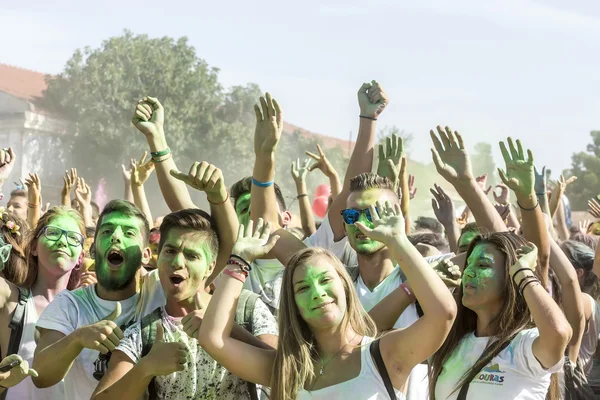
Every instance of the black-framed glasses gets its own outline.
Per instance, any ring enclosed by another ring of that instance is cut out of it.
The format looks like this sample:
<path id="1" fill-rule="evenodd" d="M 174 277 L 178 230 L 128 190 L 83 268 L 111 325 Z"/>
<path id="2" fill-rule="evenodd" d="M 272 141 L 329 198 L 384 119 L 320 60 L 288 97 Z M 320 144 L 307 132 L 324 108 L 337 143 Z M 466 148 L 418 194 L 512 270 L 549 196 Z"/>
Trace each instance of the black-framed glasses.
<path id="1" fill-rule="evenodd" d="M 362 213 L 364 213 L 368 221 L 372 223 L 372 218 L 371 213 L 369 208 L 361 210 L 351 209 L 345 209 L 340 212 L 345 223 L 351 225 L 358 221 Z M 378 213 L 378 208 L 375 206 L 375 208 Z"/>
<path id="2" fill-rule="evenodd" d="M 64 234 L 67 239 L 67 243 L 72 246 L 83 246 L 84 241 L 84 237 L 81 233 L 73 231 L 64 230 L 60 228 L 52 226 L 45 226 L 38 234 L 35 238 L 39 238 L 43 233 L 47 240 L 54 241 L 59 241 Z"/>

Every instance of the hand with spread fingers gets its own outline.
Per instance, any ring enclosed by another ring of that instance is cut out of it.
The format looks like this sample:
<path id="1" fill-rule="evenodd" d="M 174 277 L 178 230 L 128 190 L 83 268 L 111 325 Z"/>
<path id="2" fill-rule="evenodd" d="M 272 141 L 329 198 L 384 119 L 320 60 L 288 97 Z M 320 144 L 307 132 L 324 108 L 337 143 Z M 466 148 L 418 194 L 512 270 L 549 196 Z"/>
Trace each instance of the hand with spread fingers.
<path id="1" fill-rule="evenodd" d="M 377 200 L 376 206 L 370 205 L 370 211 L 373 227 L 371 228 L 361 222 L 355 222 L 355 226 L 366 236 L 376 241 L 386 244 L 394 243 L 397 239 L 406 237 L 405 228 L 405 221 L 398 203 L 393 205 L 388 201 L 384 204 Z"/>
<path id="2" fill-rule="evenodd" d="M 430 133 L 435 148 L 431 149 L 434 163 L 439 174 L 443 176 L 452 185 L 474 180 L 470 160 L 464 145 L 462 137 L 457 131 L 453 131 L 448 127 L 444 128 L 437 126 L 437 136 L 432 129 Z"/>
<path id="3" fill-rule="evenodd" d="M 358 91 L 358 99 L 360 110 L 360 116 L 369 119 L 377 119 L 386 107 L 389 102 L 389 99 L 382 87 L 377 81 L 374 80 L 369 83 L 364 83 Z"/>
<path id="4" fill-rule="evenodd" d="M 28 178 L 25 179 L 25 185 L 27 188 L 29 207 L 34 208 L 40 208 L 41 200 L 41 185 L 39 175 L 34 173 L 30 173 Z"/>
<path id="5" fill-rule="evenodd" d="M 140 186 L 144 184 L 152 173 L 155 167 L 154 163 L 150 157 L 147 161 L 146 159 L 149 152 L 145 151 L 139 161 L 133 160 L 131 167 L 131 184 L 135 186 Z"/>
<path id="6" fill-rule="evenodd" d="M 305 159 L 302 163 L 299 157 L 296 162 L 291 162 L 291 171 L 292 177 L 295 183 L 298 184 L 306 181 L 306 176 L 310 169 L 310 163 L 311 163 L 310 159 Z"/>
<path id="7" fill-rule="evenodd" d="M 399 184 L 401 161 L 404 154 L 403 145 L 403 139 L 396 134 L 392 134 L 391 136 L 386 137 L 385 144 L 378 144 L 379 152 L 377 171 L 377 175 L 390 179 L 394 184 L 396 191 Z"/>
<path id="8" fill-rule="evenodd" d="M 201 162 L 194 162 L 187 175 L 177 170 L 171 170 L 170 174 L 177 179 L 181 180 L 189 186 L 195 189 L 206 193 L 208 201 L 214 204 L 224 203 L 228 199 L 228 194 L 221 169 L 205 161 Z"/>
<path id="9" fill-rule="evenodd" d="M 77 172 L 76 168 L 72 168 L 69 170 L 65 171 L 65 175 L 63 178 L 63 183 L 64 181 L 63 187 L 61 191 L 62 205 L 70 207 L 70 196 L 71 192 L 77 181 L 78 175 L 77 177 Z"/>
<path id="10" fill-rule="evenodd" d="M 555 182 L 555 186 L 558 191 L 561 195 L 565 193 L 567 186 L 577 180 L 577 176 L 572 176 L 566 179 L 563 175 L 560 175 L 560 178 Z"/>
<path id="11" fill-rule="evenodd" d="M 526 157 L 520 140 L 516 140 L 516 145 L 511 138 L 507 139 L 509 151 L 503 141 L 499 143 L 506 166 L 506 172 L 498 167 L 499 175 L 504 184 L 510 188 L 515 193 L 517 200 L 530 199 L 535 196 L 534 189 L 534 184 L 535 180 L 534 173 L 534 163 L 532 151 L 527 149 L 527 157 Z"/>
<path id="12" fill-rule="evenodd" d="M 237 240 L 232 249 L 232 254 L 235 254 L 247 262 L 251 263 L 269 253 L 276 243 L 279 238 L 278 235 L 270 236 L 272 225 L 269 223 L 265 224 L 262 218 L 259 218 L 255 228 L 252 220 L 250 220 L 246 226 L 242 225 L 239 226 Z"/>
<path id="13" fill-rule="evenodd" d="M 92 193 L 90 187 L 86 183 L 84 178 L 80 177 L 77 178 L 77 182 L 75 190 L 75 194 L 78 201 L 84 208 L 87 206 L 91 206 L 92 197 Z"/>
<path id="14" fill-rule="evenodd" d="M 260 107 L 257 105 L 254 106 L 256 117 L 256 127 L 254 141 L 254 148 L 255 154 L 264 154 L 266 155 L 273 154 L 283 131 L 283 123 L 282 110 L 278 102 L 268 92 L 264 97 L 260 97 Z"/>
<path id="15" fill-rule="evenodd" d="M 317 144 L 317 154 L 311 153 L 313 152 L 306 151 L 305 154 L 315 160 L 315 163 L 309 167 L 309 172 L 316 170 L 314 169 L 319 169 L 325 176 L 330 177 L 333 175 L 338 175 L 335 169 L 327 158 L 325 154 L 320 145 Z"/>
<path id="16" fill-rule="evenodd" d="M 600 202 L 596 199 L 595 198 L 588 201 L 588 211 L 592 216 L 596 218 L 600 218 Z"/>
<path id="17" fill-rule="evenodd" d="M 450 198 L 443 189 L 443 188 L 436 184 L 434 184 L 434 188 L 429 190 L 434 197 L 432 200 L 432 206 L 435 216 L 446 229 L 446 230 L 454 223 L 456 223 L 455 210 L 452 200 Z"/>

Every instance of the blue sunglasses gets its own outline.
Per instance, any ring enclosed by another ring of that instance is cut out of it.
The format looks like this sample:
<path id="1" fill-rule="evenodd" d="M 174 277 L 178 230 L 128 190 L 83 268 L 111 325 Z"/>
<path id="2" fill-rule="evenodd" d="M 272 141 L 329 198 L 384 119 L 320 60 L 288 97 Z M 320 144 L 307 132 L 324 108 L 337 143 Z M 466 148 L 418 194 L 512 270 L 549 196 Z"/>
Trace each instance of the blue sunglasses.
<path id="1" fill-rule="evenodd" d="M 351 225 L 358 221 L 362 213 L 364 213 L 368 221 L 372 223 L 372 218 L 371 213 L 369 208 L 361 210 L 351 209 L 345 209 L 340 212 L 345 223 Z M 376 207 L 376 211 L 379 212 L 378 208 Z"/>

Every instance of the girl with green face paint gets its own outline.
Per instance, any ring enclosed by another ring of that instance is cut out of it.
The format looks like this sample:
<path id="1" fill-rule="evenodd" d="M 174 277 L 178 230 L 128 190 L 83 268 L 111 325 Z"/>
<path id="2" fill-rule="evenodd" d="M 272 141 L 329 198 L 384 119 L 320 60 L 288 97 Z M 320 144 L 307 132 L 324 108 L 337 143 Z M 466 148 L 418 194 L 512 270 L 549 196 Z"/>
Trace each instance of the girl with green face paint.
<path id="1" fill-rule="evenodd" d="M 85 231 L 83 220 L 80 214 L 73 210 L 59 207 L 54 207 L 41 217 L 37 225 L 28 236 L 32 237 L 24 249 L 24 255 L 14 252 L 23 252 L 18 244 L 22 235 L 26 235 L 24 222 L 20 221 L 0 212 L 2 234 L 8 233 L 19 240 L 6 239 L 13 245 L 6 266 L 6 276 L 14 280 L 19 286 L 29 288 L 31 293 L 24 306 L 23 326 L 35 326 L 39 316 L 59 292 L 65 289 L 75 289 L 79 283 L 79 268 L 82 261 L 82 247 Z M 18 348 L 17 354 L 23 362 L 8 373 L 0 373 L 0 385 L 10 387 L 8 398 L 29 398 L 34 391 L 47 398 L 64 398 L 64 387 L 62 382 L 52 387 L 44 389 L 35 388 L 31 379 L 25 379 L 28 375 L 37 376 L 36 372 L 27 369 L 33 362 L 35 345 L 34 330 L 24 328 Z M 19 299 L 19 290 L 15 284 L 0 278 L 0 284 L 6 287 L 8 297 L 0 300 L 9 309 L 14 310 L 17 305 L 14 299 Z M 0 329 L 5 329 L 0 336 L 6 339 L 0 340 L 0 352 L 6 355 L 8 348 L 10 313 L 2 312 L 0 318 Z M 15 262 L 21 258 L 26 259 L 27 263 Z M 15 379 L 19 373 L 19 379 Z"/>

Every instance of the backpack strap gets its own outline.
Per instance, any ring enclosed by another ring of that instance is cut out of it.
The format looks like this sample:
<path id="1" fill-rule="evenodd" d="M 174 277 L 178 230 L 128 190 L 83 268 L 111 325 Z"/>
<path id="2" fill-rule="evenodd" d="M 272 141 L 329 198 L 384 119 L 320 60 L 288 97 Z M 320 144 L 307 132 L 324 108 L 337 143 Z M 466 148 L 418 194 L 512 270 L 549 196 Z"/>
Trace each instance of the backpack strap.
<path id="1" fill-rule="evenodd" d="M 16 287 L 19 290 L 18 301 L 9 325 L 11 332 L 6 356 L 17 354 L 19 349 L 23 331 L 25 308 L 31 292 L 29 288 Z M 0 400 L 4 400 L 6 397 L 9 389 L 5 389 L 0 395 Z M 4 358 L 0 353 L 0 359 Z"/>
<path id="2" fill-rule="evenodd" d="M 374 360 L 377 368 L 381 377 L 383 381 L 388 394 L 391 400 L 395 400 L 397 397 L 386 367 L 381 354 L 380 347 L 380 339 L 376 339 L 370 343 L 370 353 Z"/>
<path id="3" fill-rule="evenodd" d="M 466 382 L 461 388 L 457 397 L 457 400 L 465 400 L 469 389 L 470 382 Z M 493 345 L 489 345 L 484 351 L 475 364 L 481 360 L 487 357 L 492 351 Z M 514 338 L 516 336 L 513 336 L 503 344 L 498 350 L 494 356 L 498 354 L 506 348 Z"/>
<path id="4" fill-rule="evenodd" d="M 238 300 L 235 317 L 235 321 L 246 330 L 251 333 L 253 328 L 252 319 L 257 299 L 261 296 L 249 290 L 243 289 Z M 256 385 L 250 382 L 246 382 L 249 393 L 252 400 L 258 400 L 258 393 Z"/>
<path id="5" fill-rule="evenodd" d="M 160 307 L 143 317 L 141 321 L 142 352 L 141 357 L 145 357 L 150 351 L 155 340 L 156 336 L 156 321 L 160 321 L 162 317 L 162 311 Z M 152 400 L 157 399 L 155 380 L 153 377 L 148 386 L 148 391 L 149 399 Z"/>

